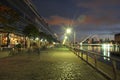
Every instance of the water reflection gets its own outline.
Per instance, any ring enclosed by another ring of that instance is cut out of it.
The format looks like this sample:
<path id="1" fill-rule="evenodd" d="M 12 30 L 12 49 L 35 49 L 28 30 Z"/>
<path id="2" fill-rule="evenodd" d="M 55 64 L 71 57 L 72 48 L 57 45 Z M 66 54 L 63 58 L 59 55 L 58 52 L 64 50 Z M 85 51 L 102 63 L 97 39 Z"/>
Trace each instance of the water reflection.
<path id="1" fill-rule="evenodd" d="M 80 49 L 84 49 L 87 50 L 98 53 L 98 54 L 102 54 L 104 56 L 111 57 L 110 53 L 111 55 L 111 52 L 118 52 L 119 53 L 120 52 L 120 48 L 116 45 L 108 44 L 103 44 L 101 45 L 91 45 L 81 46 Z M 107 60 L 109 61 L 110 59 L 105 57 L 102 59 Z"/>
<path id="2" fill-rule="evenodd" d="M 104 56 L 108 56 L 103 58 L 105 59 L 103 60 L 109 60 L 107 61 L 111 60 L 108 58 L 107 57 L 110 57 L 110 44 L 103 44 L 102 46 L 103 54 Z"/>

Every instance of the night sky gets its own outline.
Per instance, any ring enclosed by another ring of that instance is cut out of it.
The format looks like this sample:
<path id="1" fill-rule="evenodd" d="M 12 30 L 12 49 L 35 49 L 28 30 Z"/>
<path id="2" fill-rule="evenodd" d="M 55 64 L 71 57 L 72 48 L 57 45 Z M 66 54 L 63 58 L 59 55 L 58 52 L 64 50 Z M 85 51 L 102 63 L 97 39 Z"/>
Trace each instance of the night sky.
<path id="1" fill-rule="evenodd" d="M 32 2 L 40 14 L 47 22 L 52 30 L 58 35 L 59 39 L 62 39 L 65 32 L 65 30 L 67 27 L 71 27 L 72 29 L 72 31 L 76 32 L 77 39 L 79 42 L 79 40 L 84 38 L 91 34 L 94 35 L 101 37 L 105 36 L 109 37 L 113 39 L 113 36 L 111 37 L 110 35 L 114 35 L 115 33 L 119 33 L 120 31 L 120 0 L 32 0 Z M 73 35 L 72 32 L 71 35 Z"/>

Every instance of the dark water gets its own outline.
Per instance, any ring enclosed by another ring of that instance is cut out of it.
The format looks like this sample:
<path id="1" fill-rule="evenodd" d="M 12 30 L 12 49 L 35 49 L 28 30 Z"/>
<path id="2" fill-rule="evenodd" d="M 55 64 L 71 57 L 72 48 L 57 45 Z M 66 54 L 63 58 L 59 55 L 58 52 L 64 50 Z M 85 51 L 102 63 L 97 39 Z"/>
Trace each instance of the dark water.
<path id="1" fill-rule="evenodd" d="M 104 56 L 111 57 L 115 58 L 120 59 L 120 49 L 117 45 L 103 44 L 104 45 L 100 45 L 94 46 L 96 45 L 92 46 L 81 46 L 80 49 L 81 49 L 90 50 L 88 51 L 94 52 L 98 54 L 100 54 Z M 104 57 L 98 57 L 98 60 L 105 63 L 109 65 L 112 65 L 112 61 L 108 58 Z M 120 61 L 116 61 L 117 70 L 118 69 L 120 69 Z M 115 55 L 113 55 L 114 52 Z M 119 55 L 119 56 L 118 57 L 118 55 Z"/>

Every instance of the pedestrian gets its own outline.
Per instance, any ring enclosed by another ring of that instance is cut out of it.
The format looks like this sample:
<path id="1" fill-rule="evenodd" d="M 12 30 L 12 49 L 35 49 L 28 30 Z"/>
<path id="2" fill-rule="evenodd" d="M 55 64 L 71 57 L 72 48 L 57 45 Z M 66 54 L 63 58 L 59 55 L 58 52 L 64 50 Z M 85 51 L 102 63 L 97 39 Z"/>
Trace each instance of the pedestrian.
<path id="1" fill-rule="evenodd" d="M 40 54 L 40 50 L 37 44 L 34 42 L 32 46 L 33 47 L 33 51 L 39 55 Z"/>

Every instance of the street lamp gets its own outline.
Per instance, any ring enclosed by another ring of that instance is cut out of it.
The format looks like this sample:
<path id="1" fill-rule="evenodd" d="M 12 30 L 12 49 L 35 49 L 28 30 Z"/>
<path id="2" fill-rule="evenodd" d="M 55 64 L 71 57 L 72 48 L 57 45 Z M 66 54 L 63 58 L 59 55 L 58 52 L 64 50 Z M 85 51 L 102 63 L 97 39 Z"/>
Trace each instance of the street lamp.
<path id="1" fill-rule="evenodd" d="M 69 37 L 65 36 L 65 40 L 66 39 Z"/>
<path id="2" fill-rule="evenodd" d="M 76 39 L 76 34 L 74 30 L 73 35 L 73 45 L 75 45 Z M 71 28 L 68 28 L 66 31 L 67 34 L 70 34 L 71 32 Z"/>
<path id="3" fill-rule="evenodd" d="M 71 33 L 71 29 L 69 27 L 66 31 L 67 34 Z"/>
<path id="4" fill-rule="evenodd" d="M 73 32 L 73 45 L 75 45 L 76 38 L 76 34 L 74 30 Z M 66 35 L 71 33 L 71 28 L 67 28 L 66 31 Z M 66 39 L 63 41 L 65 44 Z"/>
<path id="5" fill-rule="evenodd" d="M 73 35 L 74 37 L 74 45 L 75 47 L 76 38 L 76 34 L 75 31 Z"/>
<path id="6" fill-rule="evenodd" d="M 69 35 L 71 32 L 71 28 L 67 28 L 65 33 L 65 37 L 63 41 L 63 44 L 65 44 L 66 40 L 70 38 L 66 37 L 68 33 Z M 75 42 L 75 35 L 76 37 L 75 33 L 75 31 L 73 37 L 74 35 L 74 44 Z"/>
<path id="7" fill-rule="evenodd" d="M 64 45 L 68 37 L 66 36 L 65 35 L 63 42 Z"/>
<path id="8" fill-rule="evenodd" d="M 71 32 L 71 28 L 67 28 L 65 32 L 65 37 L 64 38 L 63 43 L 64 45 L 67 39 L 68 39 L 67 34 L 70 34 Z"/>

